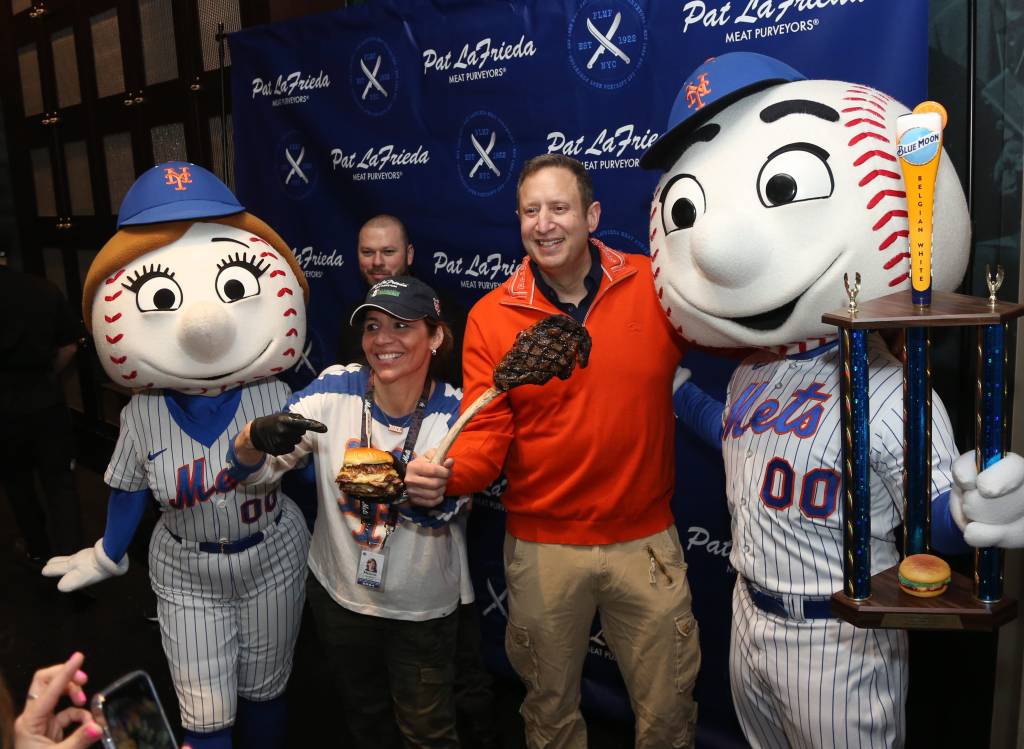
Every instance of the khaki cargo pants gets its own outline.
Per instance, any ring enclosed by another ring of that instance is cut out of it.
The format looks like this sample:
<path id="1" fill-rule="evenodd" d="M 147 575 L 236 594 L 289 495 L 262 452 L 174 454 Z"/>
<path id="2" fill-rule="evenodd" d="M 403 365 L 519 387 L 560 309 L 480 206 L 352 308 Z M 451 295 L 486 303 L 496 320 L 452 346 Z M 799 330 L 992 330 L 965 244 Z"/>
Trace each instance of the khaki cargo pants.
<path id="1" fill-rule="evenodd" d="M 508 592 L 509 619 L 506 635 L 506 648 L 510 661 L 528 689 L 521 710 L 525 723 L 527 745 L 532 749 L 587 749 L 586 728 L 579 709 L 581 673 L 595 609 L 599 611 L 604 638 L 614 654 L 627 687 L 636 720 L 636 748 L 692 747 L 697 710 L 692 693 L 700 662 L 698 630 L 691 608 L 691 597 L 682 550 L 675 526 L 643 539 L 607 545 L 576 546 L 523 541 L 505 534 L 504 555 Z"/>

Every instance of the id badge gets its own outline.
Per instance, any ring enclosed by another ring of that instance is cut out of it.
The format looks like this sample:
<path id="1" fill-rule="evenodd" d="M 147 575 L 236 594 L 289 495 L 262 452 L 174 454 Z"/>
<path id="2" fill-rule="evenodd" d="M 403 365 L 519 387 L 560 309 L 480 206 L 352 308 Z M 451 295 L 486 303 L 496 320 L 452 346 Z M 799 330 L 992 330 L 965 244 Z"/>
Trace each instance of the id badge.
<path id="1" fill-rule="evenodd" d="M 385 555 L 367 550 L 362 550 L 360 554 L 356 581 L 360 585 L 377 590 L 381 590 L 383 580 L 385 561 Z"/>

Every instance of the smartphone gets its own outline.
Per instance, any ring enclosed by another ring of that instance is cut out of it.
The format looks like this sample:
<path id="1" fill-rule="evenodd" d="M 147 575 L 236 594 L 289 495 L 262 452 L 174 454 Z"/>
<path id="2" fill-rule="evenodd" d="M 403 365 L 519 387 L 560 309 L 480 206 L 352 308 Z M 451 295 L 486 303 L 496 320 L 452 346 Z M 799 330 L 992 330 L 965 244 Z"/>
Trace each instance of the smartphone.
<path id="1" fill-rule="evenodd" d="M 91 706 L 93 715 L 104 731 L 102 742 L 105 749 L 177 749 L 177 743 L 151 680 L 146 672 L 139 670 L 127 674 L 93 696 Z"/>

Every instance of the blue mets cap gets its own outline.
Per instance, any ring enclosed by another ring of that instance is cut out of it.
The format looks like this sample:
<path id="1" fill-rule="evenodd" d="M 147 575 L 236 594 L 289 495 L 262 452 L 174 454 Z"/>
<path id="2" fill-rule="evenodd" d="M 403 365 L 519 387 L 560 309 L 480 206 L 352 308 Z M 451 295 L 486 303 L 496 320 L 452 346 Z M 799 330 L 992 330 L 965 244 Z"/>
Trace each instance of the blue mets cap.
<path id="1" fill-rule="evenodd" d="M 687 77 L 671 108 L 665 132 L 641 158 L 640 165 L 646 169 L 666 169 L 671 166 L 678 144 L 689 134 L 719 111 L 748 94 L 777 84 L 806 79 L 803 75 L 788 65 L 772 57 L 752 52 L 731 52 L 707 60 Z"/>
<path id="2" fill-rule="evenodd" d="M 129 189 L 122 202 L 118 216 L 117 227 L 172 221 L 217 217 L 243 212 L 244 208 L 226 185 L 212 173 L 202 167 L 186 162 L 175 161 L 158 164 L 144 172 Z"/>

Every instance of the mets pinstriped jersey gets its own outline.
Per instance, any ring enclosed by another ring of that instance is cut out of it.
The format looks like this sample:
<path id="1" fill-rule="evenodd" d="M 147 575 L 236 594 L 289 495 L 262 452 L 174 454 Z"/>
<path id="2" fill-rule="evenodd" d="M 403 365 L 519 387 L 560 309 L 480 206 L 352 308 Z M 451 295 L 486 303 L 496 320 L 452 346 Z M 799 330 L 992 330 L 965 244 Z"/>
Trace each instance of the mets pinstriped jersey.
<path id="1" fill-rule="evenodd" d="M 781 594 L 827 596 L 842 588 L 841 462 L 839 350 L 835 343 L 820 353 L 783 358 L 771 353 L 756 353 L 744 361 L 731 377 L 723 419 L 722 445 L 727 477 L 727 494 L 732 520 L 733 545 L 729 560 L 741 575 L 765 589 Z M 872 575 L 898 562 L 893 532 L 902 517 L 903 419 L 902 366 L 877 335 L 869 336 L 869 402 Z M 958 455 L 947 414 L 937 395 L 933 393 L 932 442 L 932 497 L 951 488 L 951 464 Z"/>
<path id="2" fill-rule="evenodd" d="M 188 419 L 164 390 L 136 393 L 122 411 L 118 442 L 103 479 L 112 488 L 131 491 L 149 488 L 159 503 L 165 527 L 175 535 L 195 542 L 224 542 L 248 537 L 272 523 L 278 511 L 279 491 L 276 481 L 239 486 L 227 477 L 225 458 L 231 439 L 253 418 L 281 411 L 290 393 L 289 387 L 275 379 L 265 379 L 239 387 L 238 405 L 230 421 L 216 425 L 204 424 L 188 431 L 181 424 L 188 425 Z"/>

